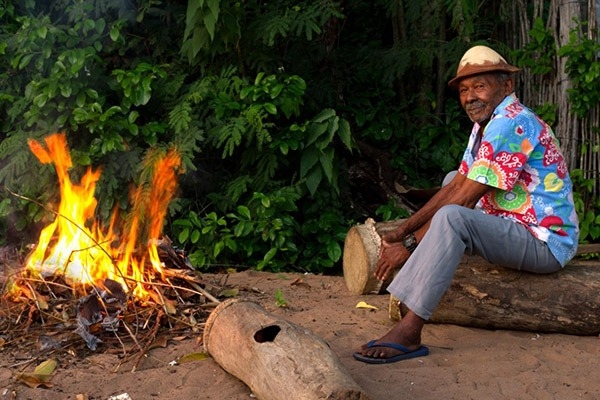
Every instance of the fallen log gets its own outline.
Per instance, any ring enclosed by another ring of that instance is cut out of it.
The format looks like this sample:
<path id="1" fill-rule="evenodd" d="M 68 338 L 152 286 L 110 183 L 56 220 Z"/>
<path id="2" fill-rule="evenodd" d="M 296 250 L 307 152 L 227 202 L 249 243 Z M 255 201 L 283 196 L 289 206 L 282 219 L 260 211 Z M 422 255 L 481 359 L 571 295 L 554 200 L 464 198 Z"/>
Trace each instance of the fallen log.
<path id="1" fill-rule="evenodd" d="M 547 275 L 540 275 L 517 271 L 493 265 L 476 256 L 465 256 L 458 268 L 451 286 L 443 297 L 430 322 L 435 323 L 449 323 L 466 326 L 490 329 L 504 329 L 584 335 L 598 335 L 600 331 L 600 262 L 575 259 L 559 272 Z M 372 275 L 379 253 L 376 237 L 399 226 L 404 220 L 376 223 L 369 219 L 365 224 L 353 227 L 349 230 L 344 247 L 343 267 L 345 282 L 350 292 L 355 294 L 384 293 L 388 283 L 378 283 Z M 390 300 L 389 312 L 391 320 L 400 320 L 404 307 L 392 296 Z M 595 253 L 600 250 L 597 245 L 584 245 L 579 247 L 578 254 Z"/>
<path id="2" fill-rule="evenodd" d="M 576 260 L 557 273 L 541 275 L 517 271 L 493 265 L 476 256 L 465 256 L 458 269 L 450 288 L 444 295 L 429 322 L 434 323 L 447 323 L 465 326 L 489 329 L 504 329 L 546 333 L 560 333 L 578 335 L 600 335 L 600 263 Z M 397 321 L 407 312 L 406 307 L 400 303 L 398 299 L 390 295 L 389 314 L 392 320 Z"/>
<path id="3" fill-rule="evenodd" d="M 203 336 L 205 349 L 223 369 L 244 382 L 259 400 L 278 400 L 283 398 L 309 400 L 325 399 L 332 400 L 368 400 L 368 397 L 350 376 L 326 342 L 308 330 L 267 312 L 257 303 L 232 300 L 221 303 L 212 313 L 207 320 Z"/>

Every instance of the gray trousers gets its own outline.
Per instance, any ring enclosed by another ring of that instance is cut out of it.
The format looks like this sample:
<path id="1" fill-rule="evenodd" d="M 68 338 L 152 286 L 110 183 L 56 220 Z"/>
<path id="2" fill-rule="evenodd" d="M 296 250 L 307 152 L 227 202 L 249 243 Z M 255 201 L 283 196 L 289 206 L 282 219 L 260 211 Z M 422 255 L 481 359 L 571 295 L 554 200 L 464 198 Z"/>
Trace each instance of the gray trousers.
<path id="1" fill-rule="evenodd" d="M 555 258 L 545 243 L 534 236 L 522 225 L 509 220 L 485 214 L 483 212 L 456 205 L 448 205 L 441 208 L 433 217 L 429 228 L 414 252 L 396 275 L 386 290 L 399 299 L 411 310 L 423 319 L 429 319 L 441 298 L 450 285 L 456 270 L 464 254 L 477 254 L 492 263 L 514 269 L 542 274 L 555 272 L 561 269 L 561 265 Z"/>

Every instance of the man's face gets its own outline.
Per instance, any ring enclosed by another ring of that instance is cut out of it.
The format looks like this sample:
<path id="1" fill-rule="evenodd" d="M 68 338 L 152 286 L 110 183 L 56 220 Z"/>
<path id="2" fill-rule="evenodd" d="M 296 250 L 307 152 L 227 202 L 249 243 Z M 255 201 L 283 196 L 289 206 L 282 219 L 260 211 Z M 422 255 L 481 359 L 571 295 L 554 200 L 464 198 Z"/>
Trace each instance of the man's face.
<path id="1" fill-rule="evenodd" d="M 503 82 L 499 80 L 496 74 L 491 73 L 487 73 L 466 78 L 460 81 L 458 87 L 461 105 L 465 110 L 471 121 L 481 124 L 490 118 L 494 110 L 502 101 L 507 95 L 511 93 L 513 88 L 512 79 L 509 79 Z"/>

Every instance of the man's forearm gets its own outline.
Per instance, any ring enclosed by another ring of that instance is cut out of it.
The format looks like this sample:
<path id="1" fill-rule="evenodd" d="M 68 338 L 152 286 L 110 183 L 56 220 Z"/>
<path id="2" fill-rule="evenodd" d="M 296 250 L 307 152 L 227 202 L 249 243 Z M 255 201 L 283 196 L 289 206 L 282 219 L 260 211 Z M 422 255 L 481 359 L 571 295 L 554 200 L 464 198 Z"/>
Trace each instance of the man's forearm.
<path id="1" fill-rule="evenodd" d="M 490 190 L 489 186 L 468 179 L 461 174 L 457 174 L 449 184 L 443 187 L 419 210 L 409 218 L 396 230 L 385 235 L 383 238 L 387 243 L 400 242 L 410 233 L 415 233 L 419 240 L 427 230 L 432 218 L 439 209 L 445 205 L 454 204 L 470 208 L 474 208 L 478 201 L 484 194 Z"/>
<path id="2" fill-rule="evenodd" d="M 434 214 L 443 206 L 447 204 L 447 200 L 451 191 L 450 184 L 440 189 L 421 209 L 420 209 L 395 230 L 384 235 L 383 239 L 389 243 L 398 242 L 402 241 L 406 235 L 417 231 L 421 228 L 429 225 L 429 223 Z M 418 236 L 420 239 L 426 230 L 426 229 Z"/>

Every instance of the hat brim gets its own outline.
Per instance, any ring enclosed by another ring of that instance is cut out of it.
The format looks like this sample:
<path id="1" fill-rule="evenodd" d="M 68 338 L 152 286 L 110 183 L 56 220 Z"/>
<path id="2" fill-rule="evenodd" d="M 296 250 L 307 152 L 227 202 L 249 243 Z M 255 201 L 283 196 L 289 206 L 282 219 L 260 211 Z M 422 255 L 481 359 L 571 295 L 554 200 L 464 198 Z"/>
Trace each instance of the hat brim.
<path id="1" fill-rule="evenodd" d="M 494 72 L 498 72 L 515 73 L 520 71 L 520 68 L 518 68 L 509 64 L 466 64 L 455 77 L 448 82 L 449 87 L 457 87 L 460 81 L 465 78 L 485 73 Z"/>

